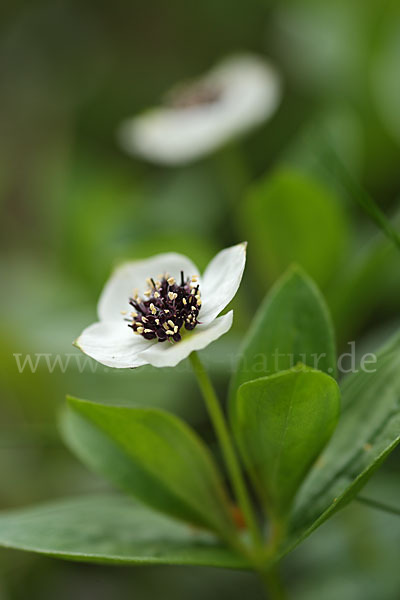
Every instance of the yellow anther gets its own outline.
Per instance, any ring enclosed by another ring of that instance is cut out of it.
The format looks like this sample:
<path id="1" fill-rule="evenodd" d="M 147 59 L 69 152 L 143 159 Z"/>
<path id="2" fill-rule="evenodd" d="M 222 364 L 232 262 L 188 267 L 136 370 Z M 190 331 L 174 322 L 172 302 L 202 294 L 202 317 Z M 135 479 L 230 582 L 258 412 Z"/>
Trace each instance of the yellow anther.
<path id="1" fill-rule="evenodd" d="M 168 324 L 169 324 L 171 328 L 174 328 L 175 327 L 175 323 L 171 320 L 168 320 Z"/>
<path id="2" fill-rule="evenodd" d="M 170 285 L 174 285 L 175 283 L 175 278 L 173 277 L 171 277 L 167 279 L 168 284 Z"/>

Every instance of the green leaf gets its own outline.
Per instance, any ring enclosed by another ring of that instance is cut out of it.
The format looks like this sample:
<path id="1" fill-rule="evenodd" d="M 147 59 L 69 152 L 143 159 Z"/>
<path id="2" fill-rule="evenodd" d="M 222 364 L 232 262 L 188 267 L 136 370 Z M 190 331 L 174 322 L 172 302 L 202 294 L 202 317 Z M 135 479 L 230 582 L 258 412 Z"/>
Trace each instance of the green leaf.
<path id="1" fill-rule="evenodd" d="M 268 513 L 279 519 L 286 517 L 296 493 L 312 464 L 330 438 L 336 426 L 340 410 L 340 393 L 336 381 L 324 373 L 300 365 L 295 369 L 245 383 L 239 388 L 236 403 L 237 421 L 235 431 L 236 439 L 244 462 L 248 469 L 254 485 L 260 496 Z"/>
<path id="2" fill-rule="evenodd" d="M 361 369 L 345 378 L 342 387 L 342 402 L 343 408 L 340 421 L 332 440 L 311 471 L 297 499 L 292 520 L 292 540 L 295 545 L 354 498 L 366 483 L 373 473 L 400 442 L 400 332 L 377 354 L 376 364 L 368 364 L 367 369 L 375 372 L 367 372 Z"/>
<path id="3" fill-rule="evenodd" d="M 88 496 L 60 500 L 31 508 L 15 510 L 0 513 L 0 545 L 5 547 L 35 552 L 51 556 L 78 561 L 107 563 L 196 565 L 232 568 L 247 568 L 245 561 L 220 544 L 212 534 L 195 529 L 159 514 L 125 497 L 109 494 Z"/>
<path id="4" fill-rule="evenodd" d="M 233 401 L 237 390 L 242 383 L 292 368 L 299 362 L 332 375 L 336 375 L 336 357 L 333 328 L 328 310 L 321 294 L 311 279 L 299 267 L 292 267 L 275 285 L 266 297 L 254 319 L 241 348 L 237 369 L 231 383 L 231 397 Z"/>
<path id="5" fill-rule="evenodd" d="M 335 197 L 332 192 L 314 179 L 295 170 L 283 168 L 264 178 L 252 187 L 247 197 L 240 207 L 239 224 L 243 232 L 243 237 L 252 240 L 249 255 L 258 271 L 261 283 L 275 281 L 294 260 L 306 269 L 319 285 L 325 285 L 335 273 L 345 254 L 348 241 L 348 226 L 340 200 Z"/>
<path id="6" fill-rule="evenodd" d="M 79 457 L 91 468 L 107 477 L 117 485 L 150 506 L 169 515 L 217 532 L 226 539 L 232 539 L 234 525 L 232 521 L 229 503 L 218 473 L 208 449 L 188 426 L 178 418 L 161 410 L 112 406 L 68 398 L 68 407 L 63 416 L 62 427 L 66 441 Z"/>

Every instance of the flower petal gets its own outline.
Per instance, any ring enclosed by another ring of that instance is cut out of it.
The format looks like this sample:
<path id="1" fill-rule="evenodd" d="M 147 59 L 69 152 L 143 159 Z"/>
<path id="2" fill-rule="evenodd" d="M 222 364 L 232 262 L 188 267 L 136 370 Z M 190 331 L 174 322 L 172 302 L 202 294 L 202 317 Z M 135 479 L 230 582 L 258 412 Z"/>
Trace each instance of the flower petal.
<path id="1" fill-rule="evenodd" d="M 222 87 L 225 91 L 222 97 L 226 123 L 226 129 L 235 135 L 239 134 L 259 124 L 271 116 L 278 106 L 281 95 L 281 86 L 280 77 L 268 61 L 261 57 L 250 54 L 237 54 L 226 59 L 216 66 L 204 80 L 212 86 Z"/>
<path id="2" fill-rule="evenodd" d="M 149 347 L 153 342 L 146 340 L 140 336 L 134 334 L 132 330 L 128 327 L 127 323 L 121 320 L 121 322 L 114 321 L 108 322 L 104 321 L 95 323 L 85 329 L 75 343 L 80 350 L 105 366 L 117 368 L 131 368 L 140 366 L 146 364 L 146 361 L 140 356 L 140 352 Z"/>
<path id="3" fill-rule="evenodd" d="M 115 270 L 106 284 L 101 294 L 98 304 L 98 315 L 100 320 L 109 320 L 122 321 L 121 311 L 130 311 L 129 298 L 133 295 L 135 288 L 141 296 L 147 288 L 146 279 L 150 277 L 157 279 L 160 274 L 168 273 L 179 281 L 180 279 L 180 271 L 184 270 L 185 276 L 199 275 L 198 269 L 190 259 L 183 255 L 175 253 L 162 253 L 146 259 L 124 263 Z"/>
<path id="4" fill-rule="evenodd" d="M 141 353 L 141 358 L 146 360 L 150 364 L 156 367 L 173 367 L 183 360 L 188 357 L 191 352 L 202 349 L 228 331 L 232 325 L 233 315 L 233 311 L 215 320 L 210 325 L 198 325 L 193 332 L 186 334 L 181 341 L 172 345 L 168 343 L 157 343 L 153 345 L 147 350 Z"/>
<path id="5" fill-rule="evenodd" d="M 261 123 L 273 114 L 280 100 L 280 80 L 274 69 L 264 59 L 251 55 L 239 55 L 228 58 L 207 74 L 196 81 L 194 85 L 210 87 L 221 93 L 215 101 L 191 106 L 155 108 L 122 123 L 118 136 L 121 144 L 127 152 L 161 164 L 174 165 L 187 163 L 213 151 L 233 137 L 241 134 Z"/>
<path id="6" fill-rule="evenodd" d="M 200 289 L 202 300 L 202 306 L 199 316 L 199 321 L 206 324 L 213 320 L 229 303 L 235 295 L 240 284 L 245 266 L 246 256 L 246 250 L 247 242 L 242 243 L 223 250 L 214 257 L 207 267 L 202 277 L 202 284 Z"/>

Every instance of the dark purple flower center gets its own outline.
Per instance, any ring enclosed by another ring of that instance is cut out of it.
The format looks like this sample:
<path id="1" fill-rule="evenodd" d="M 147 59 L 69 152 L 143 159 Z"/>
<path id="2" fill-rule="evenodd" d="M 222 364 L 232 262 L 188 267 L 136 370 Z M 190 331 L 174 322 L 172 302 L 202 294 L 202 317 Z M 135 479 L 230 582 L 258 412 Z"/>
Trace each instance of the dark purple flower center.
<path id="1" fill-rule="evenodd" d="M 129 324 L 135 334 L 140 335 L 148 340 L 156 339 L 160 342 L 166 341 L 177 342 L 181 340 L 181 329 L 184 325 L 186 330 L 193 330 L 198 323 L 198 317 L 201 306 L 201 299 L 196 275 L 185 279 L 183 271 L 181 271 L 181 279 L 179 285 L 174 278 L 167 275 L 156 281 L 152 278 L 147 280 L 149 287 L 144 294 L 144 300 L 136 295 L 128 300 L 134 310 L 130 313 Z"/>

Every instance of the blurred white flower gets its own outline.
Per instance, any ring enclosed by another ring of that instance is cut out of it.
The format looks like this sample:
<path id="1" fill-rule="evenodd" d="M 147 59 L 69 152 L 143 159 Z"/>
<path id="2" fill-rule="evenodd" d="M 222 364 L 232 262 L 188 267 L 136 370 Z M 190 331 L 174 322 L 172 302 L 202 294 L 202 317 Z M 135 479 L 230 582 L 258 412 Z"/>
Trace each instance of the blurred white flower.
<path id="1" fill-rule="evenodd" d="M 149 364 L 158 367 L 175 366 L 192 352 L 202 349 L 228 331 L 232 324 L 233 310 L 218 318 L 219 313 L 229 304 L 238 289 L 244 269 L 246 256 L 246 243 L 241 243 L 218 253 L 209 264 L 202 277 L 197 275 L 198 269 L 187 257 L 174 253 L 160 254 L 147 259 L 126 263 L 116 269 L 105 286 L 98 302 L 98 313 L 99 321 L 86 328 L 75 343 L 80 350 L 106 366 L 118 368 L 131 368 Z"/>
<path id="2" fill-rule="evenodd" d="M 151 161 L 167 165 L 175 165 L 187 163 L 213 151 L 228 141 L 261 123 L 273 114 L 280 100 L 280 80 L 274 69 L 262 58 L 247 54 L 234 56 L 223 61 L 207 74 L 196 81 L 174 88 L 167 96 L 167 101 L 164 106 L 149 110 L 138 116 L 123 123 L 119 131 L 119 138 L 123 147 L 130 153 L 141 156 Z"/>

